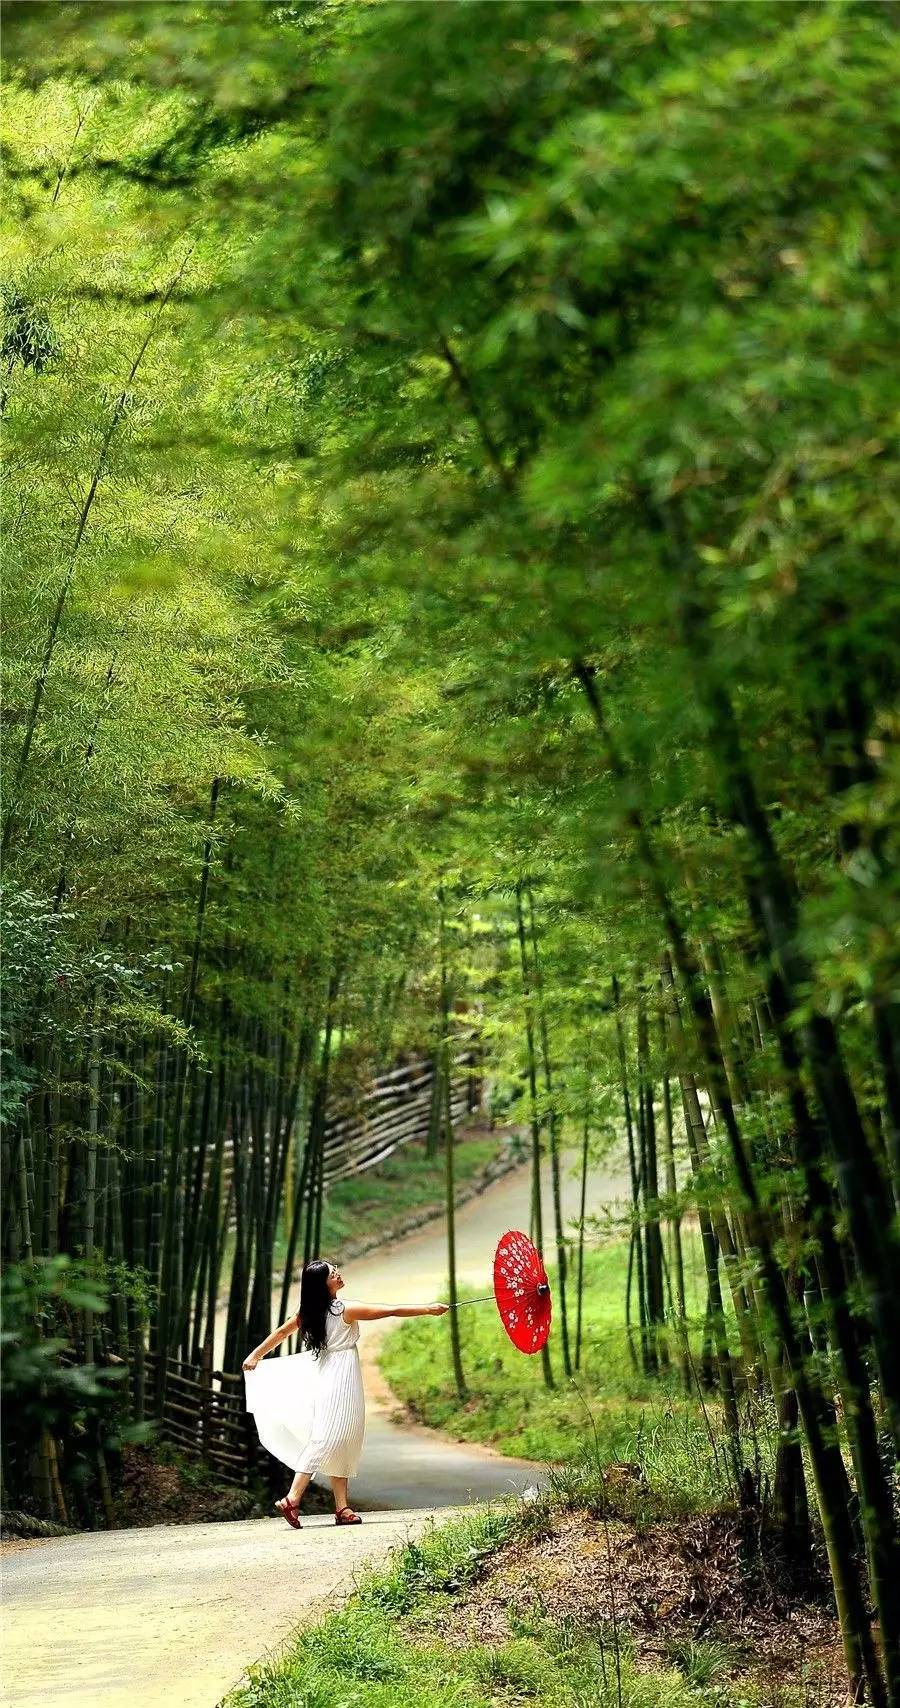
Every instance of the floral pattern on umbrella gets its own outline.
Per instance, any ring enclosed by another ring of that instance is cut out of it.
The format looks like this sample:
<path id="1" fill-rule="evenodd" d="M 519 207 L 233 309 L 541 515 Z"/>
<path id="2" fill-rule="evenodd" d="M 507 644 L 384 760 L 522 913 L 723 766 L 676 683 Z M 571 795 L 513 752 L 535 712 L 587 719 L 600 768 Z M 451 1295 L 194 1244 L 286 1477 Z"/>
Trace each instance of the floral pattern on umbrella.
<path id="1" fill-rule="evenodd" d="M 495 1297 L 501 1320 L 510 1339 L 517 1349 L 529 1355 L 539 1352 L 546 1343 L 550 1329 L 552 1314 L 550 1287 L 542 1258 L 529 1238 L 520 1230 L 510 1230 L 502 1236 L 496 1248 L 493 1271 Z"/>

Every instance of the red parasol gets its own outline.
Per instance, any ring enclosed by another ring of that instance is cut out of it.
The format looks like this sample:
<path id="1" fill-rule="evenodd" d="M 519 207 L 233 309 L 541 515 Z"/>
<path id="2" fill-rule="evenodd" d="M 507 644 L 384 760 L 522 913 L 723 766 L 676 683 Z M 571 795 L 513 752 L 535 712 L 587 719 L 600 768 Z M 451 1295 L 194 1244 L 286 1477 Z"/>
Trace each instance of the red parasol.
<path id="1" fill-rule="evenodd" d="M 528 1237 L 522 1231 L 510 1230 L 502 1236 L 495 1253 L 493 1272 L 496 1303 L 504 1327 L 512 1343 L 520 1350 L 530 1355 L 539 1352 L 546 1343 L 550 1330 L 552 1311 L 550 1288 L 542 1257 Z"/>
<path id="2" fill-rule="evenodd" d="M 510 1230 L 501 1237 L 496 1249 L 493 1268 L 494 1298 L 504 1327 L 513 1344 L 528 1355 L 539 1352 L 546 1343 L 550 1330 L 552 1311 L 550 1288 L 542 1257 L 530 1240 L 522 1231 Z M 462 1305 L 489 1301 L 489 1297 L 460 1301 Z"/>

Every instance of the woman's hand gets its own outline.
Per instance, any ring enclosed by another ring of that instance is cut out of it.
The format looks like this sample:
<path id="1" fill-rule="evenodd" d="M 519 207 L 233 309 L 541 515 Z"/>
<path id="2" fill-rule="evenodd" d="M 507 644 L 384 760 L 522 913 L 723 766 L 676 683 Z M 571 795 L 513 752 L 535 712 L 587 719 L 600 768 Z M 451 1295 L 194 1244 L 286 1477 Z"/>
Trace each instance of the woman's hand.
<path id="1" fill-rule="evenodd" d="M 243 1362 L 242 1366 L 242 1370 L 249 1371 L 256 1368 L 260 1360 L 259 1354 L 255 1353 L 251 1353 Z"/>
<path id="2" fill-rule="evenodd" d="M 433 1303 L 426 1308 L 426 1314 L 433 1316 L 440 1316 L 447 1313 L 451 1307 L 445 1303 Z"/>

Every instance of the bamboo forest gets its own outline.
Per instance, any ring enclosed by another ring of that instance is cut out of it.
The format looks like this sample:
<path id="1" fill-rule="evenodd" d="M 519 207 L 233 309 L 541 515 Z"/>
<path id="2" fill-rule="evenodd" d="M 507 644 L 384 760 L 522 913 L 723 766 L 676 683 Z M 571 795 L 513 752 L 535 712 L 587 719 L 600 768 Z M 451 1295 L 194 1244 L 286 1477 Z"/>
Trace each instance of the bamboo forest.
<path id="1" fill-rule="evenodd" d="M 900 1708 L 900 456 L 898 438 L 898 11 L 873 0 L 13 0 L 5 13 L 3 1008 L 2 1062 L 3 1488 L 9 1703 L 257 1708 L 693 1708 Z M 297 1464 L 256 1439 L 249 1372 L 286 1335 L 269 1368 L 312 1363 L 299 1288 L 320 1258 L 357 1306 L 369 1433 L 349 1498 L 312 1482 L 297 1537 L 272 1507 Z M 510 1229 L 535 1246 L 552 1331 L 525 1348 L 491 1283 L 495 1246 Z M 446 1317 L 379 1329 L 384 1314 Z"/>

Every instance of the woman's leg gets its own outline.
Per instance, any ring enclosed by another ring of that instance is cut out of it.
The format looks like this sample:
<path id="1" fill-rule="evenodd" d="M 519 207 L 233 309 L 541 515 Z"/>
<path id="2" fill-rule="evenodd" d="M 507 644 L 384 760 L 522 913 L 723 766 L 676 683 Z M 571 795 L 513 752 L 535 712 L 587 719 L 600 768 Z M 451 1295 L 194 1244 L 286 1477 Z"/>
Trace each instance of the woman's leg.
<path id="1" fill-rule="evenodd" d="M 294 1476 L 287 1497 L 294 1504 L 298 1503 L 301 1499 L 312 1479 L 312 1474 L 304 1471 L 298 1471 Z"/>
<path id="2" fill-rule="evenodd" d="M 332 1476 L 331 1481 L 335 1504 L 335 1511 L 340 1513 L 348 1504 L 348 1478 Z"/>

